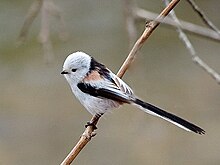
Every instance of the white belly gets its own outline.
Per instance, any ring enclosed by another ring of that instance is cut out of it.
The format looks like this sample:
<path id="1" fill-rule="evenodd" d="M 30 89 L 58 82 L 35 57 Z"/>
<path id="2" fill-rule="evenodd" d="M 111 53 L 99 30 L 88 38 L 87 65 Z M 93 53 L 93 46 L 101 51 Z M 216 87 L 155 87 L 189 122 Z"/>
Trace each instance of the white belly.
<path id="1" fill-rule="evenodd" d="M 99 114 L 103 114 L 112 109 L 117 108 L 118 108 L 120 104 L 119 103 L 109 99 L 104 99 L 95 97 L 88 94 L 84 93 L 80 90 L 79 89 L 75 91 L 73 90 L 72 90 L 75 95 L 80 102 L 92 115 Z"/>

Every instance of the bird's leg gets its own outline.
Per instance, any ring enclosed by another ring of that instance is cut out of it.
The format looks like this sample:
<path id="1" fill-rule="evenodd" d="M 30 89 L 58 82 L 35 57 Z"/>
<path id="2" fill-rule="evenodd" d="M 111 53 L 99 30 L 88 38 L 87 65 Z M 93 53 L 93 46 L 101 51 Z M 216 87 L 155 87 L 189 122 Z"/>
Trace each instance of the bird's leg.
<path id="1" fill-rule="evenodd" d="M 87 129 L 88 126 L 92 126 L 95 131 L 97 129 L 96 124 L 97 124 L 97 120 L 103 115 L 103 113 L 99 113 L 101 114 L 95 114 L 95 117 L 93 119 L 95 118 L 96 120 L 92 120 L 87 122 L 85 126 Z"/>
<path id="2" fill-rule="evenodd" d="M 92 126 L 95 131 L 97 128 L 95 124 L 90 121 L 87 121 L 86 126 L 85 124 L 86 129 L 88 126 Z"/>

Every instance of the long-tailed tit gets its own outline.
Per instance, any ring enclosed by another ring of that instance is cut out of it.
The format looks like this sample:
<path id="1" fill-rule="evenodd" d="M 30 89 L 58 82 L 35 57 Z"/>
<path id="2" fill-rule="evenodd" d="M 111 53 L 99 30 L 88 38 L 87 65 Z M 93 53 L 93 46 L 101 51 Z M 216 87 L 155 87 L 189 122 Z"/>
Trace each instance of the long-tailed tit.
<path id="1" fill-rule="evenodd" d="M 108 111 L 121 105 L 126 103 L 135 105 L 142 110 L 152 115 L 157 116 L 170 122 L 183 129 L 204 135 L 205 131 L 203 129 L 177 116 L 163 110 L 153 105 L 143 101 L 136 97 L 131 88 L 124 82 L 112 72 L 102 64 L 98 62 L 92 57 L 82 52 L 76 52 L 69 55 L 66 59 L 63 66 L 63 71 L 61 72 L 65 77 L 69 84 L 74 94 L 85 108 L 93 115 L 101 115 Z"/>

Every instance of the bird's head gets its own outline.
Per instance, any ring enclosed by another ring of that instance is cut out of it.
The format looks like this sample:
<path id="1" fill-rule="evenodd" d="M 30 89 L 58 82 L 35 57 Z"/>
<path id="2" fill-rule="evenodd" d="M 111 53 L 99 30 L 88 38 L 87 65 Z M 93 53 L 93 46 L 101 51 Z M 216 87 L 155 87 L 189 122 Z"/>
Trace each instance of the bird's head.
<path id="1" fill-rule="evenodd" d="M 89 72 L 91 60 L 92 59 L 91 56 L 90 56 L 83 52 L 74 52 L 68 56 L 64 62 L 63 66 L 63 70 L 62 70 L 61 74 L 63 74 L 66 79 L 67 79 L 68 83 L 73 85 L 79 83 L 86 75 Z"/>

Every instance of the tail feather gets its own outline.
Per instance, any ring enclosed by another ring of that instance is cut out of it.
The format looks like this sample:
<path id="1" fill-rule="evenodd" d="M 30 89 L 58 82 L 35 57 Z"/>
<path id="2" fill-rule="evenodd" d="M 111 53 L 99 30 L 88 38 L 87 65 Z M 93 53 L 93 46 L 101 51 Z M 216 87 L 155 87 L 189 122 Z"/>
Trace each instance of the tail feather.
<path id="1" fill-rule="evenodd" d="M 205 131 L 201 128 L 181 118 L 175 115 L 165 111 L 155 106 L 148 103 L 144 102 L 143 101 L 139 99 L 135 99 L 134 102 L 136 104 L 142 107 L 144 111 L 150 114 L 157 116 L 170 122 L 185 130 L 194 132 L 200 134 L 205 134 Z"/>

